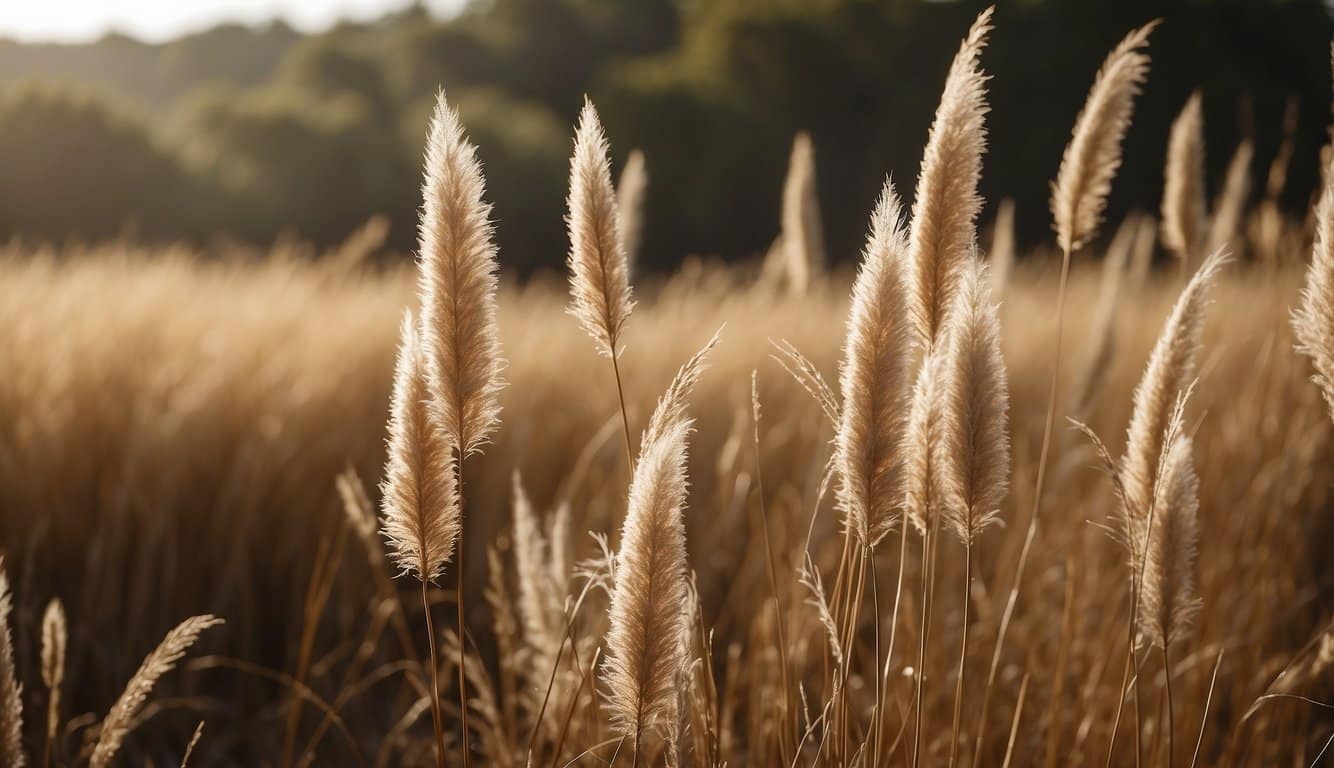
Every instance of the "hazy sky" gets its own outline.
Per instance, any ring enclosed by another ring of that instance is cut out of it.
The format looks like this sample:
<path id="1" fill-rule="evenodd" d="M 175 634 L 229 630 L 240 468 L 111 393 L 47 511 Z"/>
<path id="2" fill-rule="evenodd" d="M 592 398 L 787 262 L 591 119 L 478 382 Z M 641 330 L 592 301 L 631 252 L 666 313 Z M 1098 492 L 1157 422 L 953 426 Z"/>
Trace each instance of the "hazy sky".
<path id="1" fill-rule="evenodd" d="M 160 41 L 182 33 L 204 28 L 220 21 L 236 21 L 253 24 L 280 17 L 305 31 L 323 29 L 341 18 L 366 19 L 409 5 L 412 0 L 0 0 L 0 36 L 35 41 L 81 41 L 93 39 L 110 30 L 118 30 L 146 40 Z M 440 15 L 455 12 L 465 0 L 425 0 L 425 5 Z"/>

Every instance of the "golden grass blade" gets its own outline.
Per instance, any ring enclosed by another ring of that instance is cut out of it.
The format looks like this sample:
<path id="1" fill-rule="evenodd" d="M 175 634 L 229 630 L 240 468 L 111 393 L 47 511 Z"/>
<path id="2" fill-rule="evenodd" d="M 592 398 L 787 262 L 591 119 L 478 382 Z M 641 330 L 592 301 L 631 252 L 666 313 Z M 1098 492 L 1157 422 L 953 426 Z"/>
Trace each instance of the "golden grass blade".
<path id="1" fill-rule="evenodd" d="M 108 768 L 124 740 L 133 727 L 135 719 L 158 680 L 173 668 L 206 629 L 222 624 L 222 620 L 210 615 L 190 617 L 168 633 L 158 647 L 147 656 L 104 720 L 89 763 L 91 768 Z"/>
<path id="2" fill-rule="evenodd" d="M 570 164 L 570 186 L 567 204 L 571 249 L 568 257 L 571 303 L 570 311 L 594 340 L 600 354 L 613 358 L 619 356 L 622 330 L 634 306 L 624 245 L 619 225 L 616 194 L 612 186 L 607 142 L 594 105 L 585 98 L 576 132 L 574 152 Z"/>
<path id="3" fill-rule="evenodd" d="M 1277 698 L 1301 696 L 1302 692 L 1325 690 L 1334 682 L 1334 619 L 1332 619 L 1317 632 L 1300 651 L 1295 654 L 1267 687 L 1264 694 L 1256 699 L 1241 718 L 1242 724 L 1250 719 L 1266 702 Z"/>
<path id="4" fill-rule="evenodd" d="M 475 147 L 467 141 L 456 111 L 439 94 L 428 135 L 419 240 L 419 274 L 421 301 L 420 338 L 432 405 L 447 436 L 462 457 L 478 451 L 498 425 L 503 364 L 496 326 L 497 255 L 492 240 L 489 204 L 484 201 L 485 183 Z"/>
<path id="5" fill-rule="evenodd" d="M 191 757 L 202 735 L 204 725 L 204 721 L 200 721 L 195 730 L 188 744 L 181 763 L 180 768 L 187 768 Z"/>
<path id="6" fill-rule="evenodd" d="M 1133 31 L 1112 50 L 1097 74 L 1084 106 L 1076 121 L 1071 140 L 1065 150 L 1056 180 L 1052 184 L 1050 204 L 1059 245 L 1065 253 L 1073 253 L 1095 234 L 1100 224 L 1112 182 L 1121 164 L 1123 138 L 1130 124 L 1134 99 L 1140 91 L 1149 69 L 1149 56 L 1144 52 L 1150 34 L 1159 22 L 1153 21 Z"/>
<path id="7" fill-rule="evenodd" d="M 909 239 L 913 304 L 912 314 L 920 342 L 924 348 L 933 344 L 939 335 L 944 313 L 951 302 L 964 265 L 974 252 L 975 221 L 982 204 L 977 190 L 986 143 L 986 77 L 978 63 L 990 31 L 994 8 L 988 8 L 978 16 L 952 62 L 925 150 L 914 201 Z"/>
<path id="8" fill-rule="evenodd" d="M 889 532 L 898 515 L 900 500 L 894 491 L 898 486 L 899 448 L 905 423 L 912 339 L 907 321 L 908 293 L 903 277 L 907 254 L 907 244 L 898 197 L 887 180 L 871 221 L 871 228 L 862 263 L 853 286 L 840 377 L 843 406 L 835 440 L 839 478 L 837 497 L 846 529 L 855 532 L 863 546 L 873 545 Z"/>

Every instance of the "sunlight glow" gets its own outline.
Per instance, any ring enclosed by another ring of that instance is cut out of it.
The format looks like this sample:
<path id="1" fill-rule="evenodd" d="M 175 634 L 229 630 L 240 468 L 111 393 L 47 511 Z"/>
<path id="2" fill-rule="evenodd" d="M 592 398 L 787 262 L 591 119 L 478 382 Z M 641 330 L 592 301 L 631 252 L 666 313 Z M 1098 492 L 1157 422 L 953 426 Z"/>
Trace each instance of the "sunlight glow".
<path id="1" fill-rule="evenodd" d="M 236 22 L 253 25 L 281 19 L 304 31 L 322 30 L 342 19 L 365 20 L 410 6 L 412 0 L 184 0 L 41 0 L 37 2 L 0 2 L 0 36 L 35 42 L 81 42 L 95 39 L 112 30 L 145 40 L 158 42 L 224 22 Z M 466 0 L 425 0 L 424 5 L 439 16 L 457 13 Z"/>

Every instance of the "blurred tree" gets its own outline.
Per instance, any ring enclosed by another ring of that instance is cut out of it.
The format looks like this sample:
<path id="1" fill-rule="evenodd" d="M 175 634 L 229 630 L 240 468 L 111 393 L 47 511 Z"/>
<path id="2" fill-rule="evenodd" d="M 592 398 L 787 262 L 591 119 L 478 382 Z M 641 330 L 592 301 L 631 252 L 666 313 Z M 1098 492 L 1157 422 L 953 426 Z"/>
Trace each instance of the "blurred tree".
<path id="1" fill-rule="evenodd" d="M 196 96 L 182 109 L 181 130 L 188 137 L 187 156 L 192 165 L 220 177 L 238 202 L 237 221 L 248 222 L 253 237 L 289 229 L 323 244 L 339 240 L 377 213 L 388 213 L 401 243 L 413 217 L 418 173 L 393 132 L 362 96 L 347 91 L 323 98 L 279 86 L 242 92 L 224 88 L 211 89 Z"/>
<path id="2" fill-rule="evenodd" d="M 0 96 L 0 237 L 19 234 L 58 240 L 70 237 L 93 239 L 113 237 L 129 228 L 147 237 L 171 237 L 198 230 L 201 215 L 214 199 L 208 184 L 187 174 L 174 155 L 157 144 L 142 120 L 85 90 L 33 84 L 21 86 Z"/>
<path id="3" fill-rule="evenodd" d="M 101 169 L 133 187 L 140 175 L 167 173 L 176 160 L 158 141 L 169 138 L 207 184 L 181 171 L 186 189 L 213 189 L 203 210 L 172 208 L 173 230 L 201 237 L 223 230 L 263 240 L 288 227 L 321 242 L 341 237 L 374 212 L 391 214 L 395 244 L 411 245 L 418 194 L 420 150 L 430 103 L 441 86 L 460 109 L 485 163 L 506 265 L 560 268 L 564 253 L 563 200 L 572 121 L 586 92 L 603 113 L 618 166 L 633 147 L 644 149 L 652 180 L 646 199 L 645 268 L 668 267 L 690 251 L 744 258 L 766 249 L 778 229 L 778 204 L 788 148 L 796 130 L 812 132 L 829 255 L 836 261 L 855 258 L 876 192 L 888 173 L 910 203 L 924 144 L 949 62 L 982 0 L 473 0 L 455 19 L 434 19 L 420 6 L 302 39 L 282 24 L 255 30 L 224 26 L 157 47 L 113 35 L 90 46 L 21 46 L 0 41 L 0 84 L 16 73 L 41 73 L 100 85 L 168 116 L 141 130 L 143 170 L 119 159 Z M 1088 87 L 1104 55 L 1128 30 L 1158 16 L 1166 21 L 1151 39 L 1152 72 L 1126 141 L 1126 163 L 1111 195 L 1110 219 L 1132 207 L 1157 208 L 1168 126 L 1193 87 L 1204 89 L 1208 176 L 1215 187 L 1243 130 L 1253 132 L 1258 175 L 1278 150 L 1284 105 L 1291 97 L 1302 114 L 1285 200 L 1294 210 L 1309 201 L 1329 113 L 1328 41 L 1334 28 L 1324 0 L 1135 0 L 1090 4 L 1081 0 L 1030 0 L 1001 5 L 983 65 L 991 75 L 989 138 L 981 191 L 988 200 L 1015 197 L 1020 245 L 1049 239 L 1046 192 Z M 60 123 L 83 118 L 71 107 L 11 121 L 0 133 L 0 145 L 34 142 L 36 155 L 50 151 L 55 138 L 81 144 L 71 155 L 106 156 L 111 139 L 99 131 Z M 46 210 L 42 226 L 53 235 L 76 231 L 72 214 Z M 79 199 L 73 175 L 45 179 L 46 205 L 58 206 L 62 183 Z M 16 200 L 25 194 L 13 176 L 0 178 L 0 194 Z"/>

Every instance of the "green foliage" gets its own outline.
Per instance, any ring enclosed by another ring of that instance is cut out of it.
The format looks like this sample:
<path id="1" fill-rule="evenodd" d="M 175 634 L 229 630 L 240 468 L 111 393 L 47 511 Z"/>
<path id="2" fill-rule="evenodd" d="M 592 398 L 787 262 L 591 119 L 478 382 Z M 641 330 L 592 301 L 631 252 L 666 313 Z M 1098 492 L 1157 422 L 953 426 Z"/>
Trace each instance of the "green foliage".
<path id="1" fill-rule="evenodd" d="M 210 199 L 209 186 L 185 173 L 176 157 L 157 143 L 145 124 L 90 93 L 63 87 L 25 85 L 2 94 L 0 104 L 0 235 L 20 234 L 56 240 L 71 236 L 91 239 L 113 237 L 129 228 L 150 237 L 167 235 L 197 225 Z"/>

